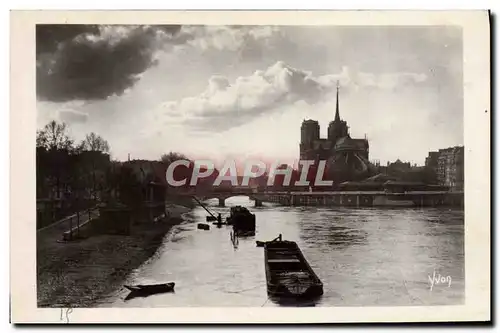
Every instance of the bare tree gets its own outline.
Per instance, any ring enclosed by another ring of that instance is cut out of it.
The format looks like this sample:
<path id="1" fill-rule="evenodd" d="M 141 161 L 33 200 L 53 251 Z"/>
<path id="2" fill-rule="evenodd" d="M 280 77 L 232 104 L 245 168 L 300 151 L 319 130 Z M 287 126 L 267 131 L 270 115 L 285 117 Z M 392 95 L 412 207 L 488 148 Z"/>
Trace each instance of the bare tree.
<path id="1" fill-rule="evenodd" d="M 103 167 L 101 159 L 102 153 L 107 154 L 110 150 L 108 142 L 99 135 L 93 132 L 86 135 L 85 139 L 81 142 L 77 148 L 77 150 L 90 152 L 101 153 L 97 155 L 93 154 L 87 157 L 87 163 L 86 168 L 88 169 L 84 171 L 88 180 L 89 188 L 91 192 L 90 197 L 95 201 L 98 197 L 97 188 L 98 186 L 96 176 L 96 172 L 98 168 L 101 172 Z"/>
<path id="2" fill-rule="evenodd" d="M 91 133 L 86 135 L 85 139 L 81 142 L 80 146 L 82 150 L 93 151 L 99 151 L 104 153 L 108 153 L 110 149 L 109 146 L 108 142 L 105 140 L 100 136 L 93 132 Z"/>
<path id="3" fill-rule="evenodd" d="M 45 125 L 43 129 L 37 131 L 36 144 L 37 148 L 37 176 L 41 178 L 45 178 L 53 189 L 55 189 L 57 198 L 61 197 L 61 190 L 67 187 L 71 172 L 69 166 L 70 155 L 73 149 L 73 140 L 69 137 L 66 123 L 57 123 L 54 120 Z"/>
<path id="4" fill-rule="evenodd" d="M 67 132 L 67 125 L 64 123 L 58 123 L 53 120 L 46 125 L 42 130 L 37 131 L 36 143 L 37 147 L 42 147 L 48 150 L 60 150 L 64 149 L 69 150 L 73 147 L 73 140 L 69 136 Z"/>

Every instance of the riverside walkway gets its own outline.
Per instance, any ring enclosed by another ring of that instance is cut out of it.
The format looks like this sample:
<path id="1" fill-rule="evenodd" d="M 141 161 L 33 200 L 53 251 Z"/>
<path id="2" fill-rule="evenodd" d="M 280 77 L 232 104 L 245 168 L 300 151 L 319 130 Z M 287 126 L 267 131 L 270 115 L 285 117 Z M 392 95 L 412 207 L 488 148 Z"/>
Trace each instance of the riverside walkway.
<path id="1" fill-rule="evenodd" d="M 97 206 L 79 212 L 59 220 L 49 225 L 37 230 L 37 241 L 40 242 L 46 241 L 68 240 L 75 236 L 85 228 L 86 228 L 87 223 L 98 217 L 99 217 L 99 210 Z"/>

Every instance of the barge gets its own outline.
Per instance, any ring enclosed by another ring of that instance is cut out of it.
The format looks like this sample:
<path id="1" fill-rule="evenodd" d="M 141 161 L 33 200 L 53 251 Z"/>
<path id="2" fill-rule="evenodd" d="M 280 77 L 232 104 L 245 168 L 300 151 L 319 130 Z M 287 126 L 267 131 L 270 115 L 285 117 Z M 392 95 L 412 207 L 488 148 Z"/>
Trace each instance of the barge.
<path id="1" fill-rule="evenodd" d="M 233 230 L 236 236 L 240 237 L 249 236 L 254 236 L 256 228 L 256 219 L 255 214 L 250 213 L 250 211 L 245 207 L 239 206 L 235 206 L 230 208 L 230 215 L 227 219 L 226 223 L 233 226 Z"/>
<path id="2" fill-rule="evenodd" d="M 312 299 L 323 295 L 323 284 L 319 278 L 310 266 L 296 242 L 288 241 L 273 241 L 264 243 L 266 279 L 268 295 L 273 297 L 303 299 Z"/>

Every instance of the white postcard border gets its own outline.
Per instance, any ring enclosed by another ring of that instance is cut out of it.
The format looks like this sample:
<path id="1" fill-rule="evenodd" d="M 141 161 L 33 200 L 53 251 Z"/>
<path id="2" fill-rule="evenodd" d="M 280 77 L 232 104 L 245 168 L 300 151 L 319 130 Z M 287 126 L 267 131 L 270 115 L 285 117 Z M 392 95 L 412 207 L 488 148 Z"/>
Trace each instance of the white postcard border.
<path id="1" fill-rule="evenodd" d="M 11 291 L 12 323 L 63 323 L 60 309 L 36 308 L 36 276 L 35 137 L 36 119 L 35 70 L 35 24 L 45 23 L 94 24 L 161 24 L 170 23 L 220 25 L 229 24 L 318 25 L 457 25 L 463 28 L 464 85 L 465 202 L 465 269 L 466 303 L 460 306 L 338 307 L 292 308 L 115 308 L 72 309 L 69 319 L 73 323 L 311 323 L 356 322 L 483 321 L 490 319 L 490 220 L 490 34 L 488 13 L 484 11 L 286 11 L 275 12 L 267 11 L 208 11 L 192 11 L 188 12 L 162 11 L 11 11 L 11 115 L 10 119 L 11 177 L 10 195 L 11 199 Z"/>

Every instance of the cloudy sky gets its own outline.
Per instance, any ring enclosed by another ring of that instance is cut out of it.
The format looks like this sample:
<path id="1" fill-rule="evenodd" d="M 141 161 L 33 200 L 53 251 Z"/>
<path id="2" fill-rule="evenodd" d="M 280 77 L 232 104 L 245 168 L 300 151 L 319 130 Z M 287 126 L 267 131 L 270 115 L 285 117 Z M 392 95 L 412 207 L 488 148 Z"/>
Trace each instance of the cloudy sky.
<path id="1" fill-rule="evenodd" d="M 326 129 L 335 112 L 335 85 L 340 82 L 340 116 L 349 123 L 352 138 L 368 136 L 370 143 L 370 159 L 385 163 L 398 158 L 422 164 L 429 150 L 463 144 L 462 42 L 460 29 L 455 27 L 360 27 L 200 26 L 37 26 L 37 121 L 39 128 L 52 119 L 68 123 L 73 138 L 80 139 L 92 130 L 104 137 L 110 144 L 113 158 L 124 160 L 130 152 L 132 158 L 157 159 L 163 153 L 171 151 L 181 152 L 193 158 L 213 158 L 219 160 L 230 157 L 292 160 L 298 158 L 301 122 L 305 119 L 317 119 L 320 123 L 322 136 L 326 136 Z"/>

